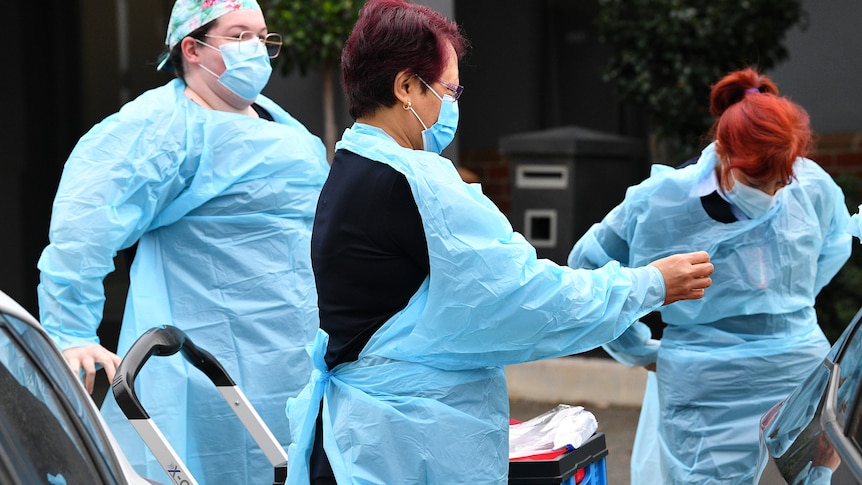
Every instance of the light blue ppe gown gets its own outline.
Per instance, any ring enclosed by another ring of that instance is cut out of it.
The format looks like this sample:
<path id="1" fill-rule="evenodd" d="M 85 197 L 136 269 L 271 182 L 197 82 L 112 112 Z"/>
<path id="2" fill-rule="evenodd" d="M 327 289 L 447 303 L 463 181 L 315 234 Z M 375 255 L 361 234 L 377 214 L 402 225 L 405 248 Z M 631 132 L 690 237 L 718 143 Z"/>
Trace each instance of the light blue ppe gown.
<path id="1" fill-rule="evenodd" d="M 322 142 L 268 98 L 259 95 L 257 103 L 271 113 L 276 122 L 202 108 L 183 95 L 184 83 L 176 79 L 139 97 L 91 129 L 78 143 L 66 163 L 54 204 L 48 245 L 39 262 L 42 280 L 38 290 L 42 324 L 62 349 L 95 343 L 103 309 L 103 277 L 112 271 L 115 253 L 138 242 L 118 347 L 121 358 L 142 332 L 168 323 L 183 329 L 196 344 L 212 353 L 237 383 L 285 448 L 289 442 L 289 430 L 283 412 L 286 399 L 297 394 L 308 381 L 312 364 L 306 350 L 318 327 L 315 289 L 310 260 L 310 237 L 316 201 L 329 170 Z M 144 407 L 201 484 L 272 483 L 272 467 L 210 381 L 178 355 L 151 358 L 137 377 L 136 391 Z M 167 478 L 122 414 L 110 392 L 101 410 L 126 454 L 142 475 L 162 482 Z"/>
<path id="2" fill-rule="evenodd" d="M 846 228 L 847 232 L 856 237 L 862 241 L 862 206 L 861 204 L 857 210 L 857 213 L 852 215 L 851 219 Z"/>
<path id="3" fill-rule="evenodd" d="M 699 182 L 712 174 L 718 161 L 712 144 L 703 151 L 697 163 L 678 170 L 664 166 L 654 166 L 650 178 L 627 191 L 625 200 L 577 241 L 569 257 L 569 266 L 580 268 L 600 267 L 613 259 L 630 266 L 639 266 L 673 253 L 706 250 L 714 266 L 713 283 L 701 300 L 682 301 L 659 310 L 666 325 L 660 342 L 651 339 L 649 328 L 638 322 L 619 339 L 603 347 L 618 360 L 631 366 L 657 362 L 656 385 L 647 387 L 641 420 L 655 425 L 639 427 L 638 439 L 658 446 L 635 447 L 631 463 L 656 463 L 641 455 L 653 449 L 659 453 L 660 473 L 665 483 L 751 483 L 757 461 L 759 418 L 774 404 L 787 396 L 828 353 L 829 344 L 817 323 L 814 305 L 816 295 L 835 275 L 850 255 L 850 236 L 844 231 L 850 219 L 840 188 L 814 161 L 799 158 L 794 165 L 795 180 L 778 193 L 776 206 L 760 218 L 724 224 L 711 219 L 703 209 L 697 190 Z M 657 471 L 632 469 L 632 484 Z M 643 410 L 658 410 L 654 416 L 644 416 Z"/>
<path id="4" fill-rule="evenodd" d="M 308 484 L 308 464 L 316 419 L 322 398 L 323 441 L 337 481 L 341 484 L 507 484 L 509 411 L 504 365 L 562 356 L 591 349 L 618 336 L 634 321 L 664 301 L 664 282 L 656 267 L 626 269 L 613 262 L 596 271 L 573 270 L 536 257 L 535 249 L 519 234 L 513 232 L 506 218 L 476 185 L 465 184 L 450 161 L 435 154 L 403 148 L 380 129 L 358 123 L 346 131 L 337 147 L 388 165 L 406 176 L 420 213 L 428 246 L 430 273 L 405 308 L 386 322 L 371 338 L 356 360 L 328 370 L 323 360 L 328 337 L 322 330 L 312 351 L 315 366 L 312 381 L 297 400 L 289 400 L 286 410 L 294 440 L 290 447 L 289 484 Z"/>

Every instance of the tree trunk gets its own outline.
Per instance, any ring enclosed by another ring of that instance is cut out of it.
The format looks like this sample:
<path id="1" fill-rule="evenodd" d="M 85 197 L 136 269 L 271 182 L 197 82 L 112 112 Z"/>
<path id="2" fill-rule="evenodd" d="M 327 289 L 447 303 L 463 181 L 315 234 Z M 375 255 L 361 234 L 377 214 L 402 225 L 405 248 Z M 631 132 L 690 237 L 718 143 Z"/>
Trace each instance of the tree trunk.
<path id="1" fill-rule="evenodd" d="M 334 148 L 336 141 L 336 130 L 334 106 L 334 84 L 332 79 L 334 62 L 325 62 L 323 68 L 323 102 L 324 124 L 324 142 L 326 149 L 327 160 L 331 164 L 334 153 Z"/>

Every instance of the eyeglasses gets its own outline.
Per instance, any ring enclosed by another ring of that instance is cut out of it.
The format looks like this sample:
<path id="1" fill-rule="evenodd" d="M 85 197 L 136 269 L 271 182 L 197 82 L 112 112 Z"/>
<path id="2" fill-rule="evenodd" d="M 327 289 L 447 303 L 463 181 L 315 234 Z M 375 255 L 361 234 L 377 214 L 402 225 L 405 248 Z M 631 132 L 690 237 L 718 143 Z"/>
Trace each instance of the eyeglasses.
<path id="1" fill-rule="evenodd" d="M 448 89 L 452 92 L 452 97 L 457 101 L 461 95 L 463 91 L 464 87 L 460 85 L 448 82 L 438 78 L 438 82 Z"/>
<path id="2" fill-rule="evenodd" d="M 463 86 L 448 82 L 438 78 L 438 82 L 446 88 L 452 92 L 451 96 L 453 99 L 453 101 L 457 101 L 461 95 L 463 91 L 464 87 Z M 416 77 L 429 89 L 433 90 L 428 83 L 423 80 L 417 73 Z"/>
<path id="3" fill-rule="evenodd" d="M 265 47 L 269 58 L 276 58 L 280 52 L 281 48 L 283 44 L 281 35 L 277 33 L 270 33 L 263 37 L 251 31 L 243 31 L 236 37 L 219 36 L 215 35 L 205 34 L 205 37 L 236 41 L 237 42 L 243 42 L 258 38 Z"/>

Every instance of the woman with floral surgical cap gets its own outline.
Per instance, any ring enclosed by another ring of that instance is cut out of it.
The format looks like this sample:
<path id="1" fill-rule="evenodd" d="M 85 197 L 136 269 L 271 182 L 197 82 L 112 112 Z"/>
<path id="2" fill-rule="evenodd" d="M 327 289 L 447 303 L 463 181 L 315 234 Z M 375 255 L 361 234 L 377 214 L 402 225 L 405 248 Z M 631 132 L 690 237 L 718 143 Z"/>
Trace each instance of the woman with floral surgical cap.
<path id="1" fill-rule="evenodd" d="M 166 41 L 169 51 L 158 68 L 172 70 L 177 78 L 135 99 L 91 129 L 77 144 L 65 165 L 53 208 L 49 244 L 39 262 L 42 280 L 38 290 L 42 322 L 74 369 L 83 369 L 85 386 L 92 391 L 96 365 L 102 365 L 111 380 L 120 358 L 100 345 L 96 332 L 103 317 L 103 281 L 117 252 L 137 244 L 118 347 L 120 356 L 150 327 L 171 324 L 183 329 L 195 343 L 213 353 L 239 385 L 283 445 L 290 443 L 283 404 L 308 381 L 311 364 L 305 348 L 317 330 L 316 296 L 310 262 L 310 236 L 315 205 L 328 170 L 322 143 L 280 107 L 259 93 L 270 77 L 270 59 L 280 52 L 280 37 L 268 33 L 260 7 L 254 0 L 179 0 L 174 4 Z M 138 395 L 145 408 L 200 483 L 221 484 L 263 483 L 272 478 L 272 467 L 207 378 L 178 355 L 150 360 L 137 377 Z M 109 395 L 101 410 L 130 460 L 143 475 L 161 481 L 165 476 Z"/>

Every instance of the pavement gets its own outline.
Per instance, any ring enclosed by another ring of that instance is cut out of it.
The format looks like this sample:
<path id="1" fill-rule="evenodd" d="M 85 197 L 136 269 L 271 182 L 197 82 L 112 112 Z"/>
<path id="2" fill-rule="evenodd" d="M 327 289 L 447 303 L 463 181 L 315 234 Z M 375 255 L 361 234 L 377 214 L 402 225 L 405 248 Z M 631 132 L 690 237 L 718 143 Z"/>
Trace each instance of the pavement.
<path id="1" fill-rule="evenodd" d="M 608 485 L 625 485 L 630 483 L 630 460 L 647 373 L 643 368 L 630 368 L 608 358 L 594 357 L 567 357 L 506 367 L 511 417 L 520 421 L 524 421 L 541 414 L 561 404 L 580 405 L 594 414 L 598 422 L 598 430 L 604 432 L 608 451 L 606 459 Z"/>

